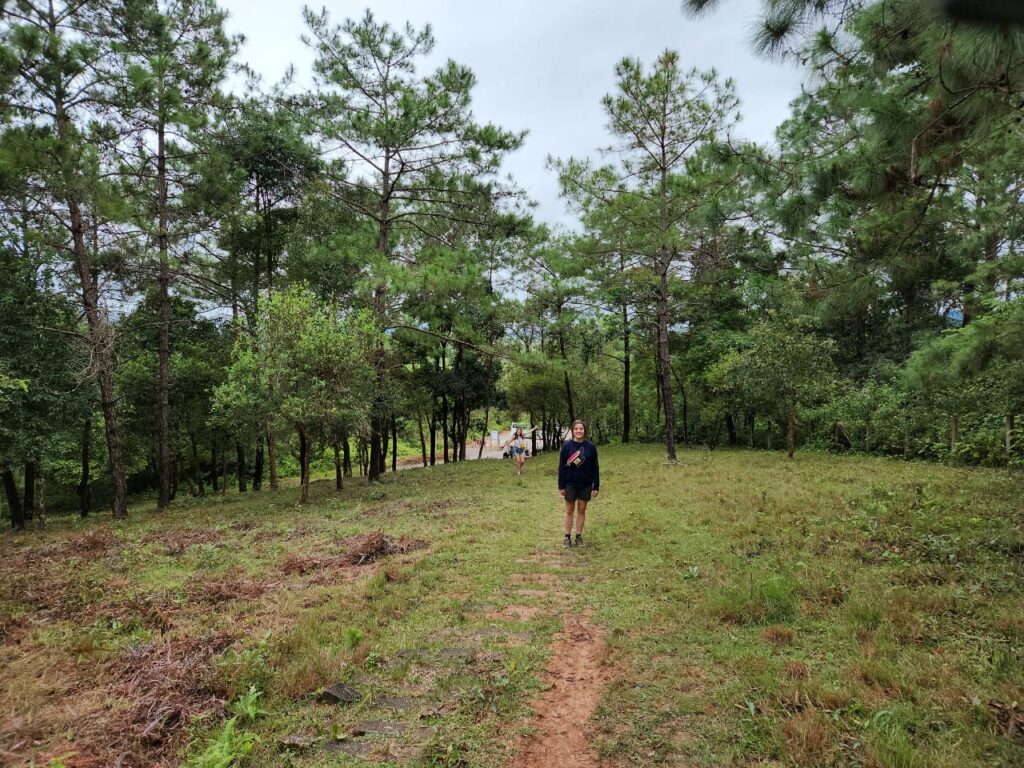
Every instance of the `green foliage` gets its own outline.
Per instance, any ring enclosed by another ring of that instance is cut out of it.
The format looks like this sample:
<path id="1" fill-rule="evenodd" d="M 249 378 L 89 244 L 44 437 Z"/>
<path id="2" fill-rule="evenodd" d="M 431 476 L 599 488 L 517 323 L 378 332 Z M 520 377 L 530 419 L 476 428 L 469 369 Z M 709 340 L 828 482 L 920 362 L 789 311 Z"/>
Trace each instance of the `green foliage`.
<path id="1" fill-rule="evenodd" d="M 12 378 L 4 374 L 0 373 L 0 398 L 4 398 L 8 397 L 7 393 L 19 391 L 23 393 L 28 391 L 28 382 L 24 379 L 18 379 Z"/>
<path id="2" fill-rule="evenodd" d="M 237 717 L 233 717 L 226 721 L 218 735 L 209 741 L 204 751 L 200 753 L 185 763 L 186 768 L 231 768 L 236 765 L 252 752 L 259 739 L 254 733 L 237 730 L 239 724 Z"/>
<path id="3" fill-rule="evenodd" d="M 87 376 L 88 359 L 80 339 L 80 328 L 74 306 L 64 297 L 47 291 L 40 285 L 39 274 L 48 274 L 55 255 L 42 242 L 23 240 L 20 254 L 9 245 L 0 252 L 0 269 L 5 277 L 0 280 L 0 469 L 18 474 L 29 461 L 44 478 L 64 479 L 59 466 L 68 455 L 75 455 L 82 426 L 95 406 L 95 390 Z M 8 237 L 25 237 L 27 221 L 15 232 L 5 228 Z M 25 523 L 12 518 L 11 523 L 19 526 Z M 5 502 L 4 509 L 10 514 L 12 508 Z"/>
<path id="4" fill-rule="evenodd" d="M 431 768 L 464 768 L 469 765 L 467 750 L 465 745 L 450 742 L 433 746 L 428 752 L 426 764 Z"/>
<path id="5" fill-rule="evenodd" d="M 298 431 L 304 440 L 311 440 L 327 430 L 364 423 L 373 394 L 373 377 L 369 354 L 379 339 L 379 329 L 366 313 L 340 314 L 315 298 L 304 286 L 296 285 L 267 297 L 252 334 L 241 335 L 235 347 L 226 382 L 215 390 L 213 404 L 216 422 L 233 431 L 249 429 L 256 433 L 279 421 Z"/>
<path id="6" fill-rule="evenodd" d="M 266 713 L 260 707 L 259 703 L 263 693 L 253 684 L 248 691 L 230 704 L 229 709 L 234 716 L 232 719 L 243 725 L 255 722 L 261 715 Z"/>
<path id="7" fill-rule="evenodd" d="M 265 640 L 249 647 L 238 649 L 230 649 L 216 659 L 214 666 L 214 680 L 218 690 L 223 690 L 225 699 L 239 700 L 250 691 L 263 691 L 273 674 L 268 659 L 268 649 Z"/>
<path id="8" fill-rule="evenodd" d="M 792 117 L 779 129 L 779 155 L 753 154 L 747 164 L 762 193 L 760 220 L 787 244 L 787 258 L 803 273 L 820 322 L 820 332 L 835 342 L 834 360 L 843 379 L 842 397 L 829 407 L 829 418 L 843 427 L 853 445 L 917 455 L 983 462 L 1015 461 L 1005 450 L 1010 430 L 1005 427 L 1001 449 L 997 426 L 984 425 L 1020 411 L 1019 395 L 1007 392 L 1019 354 L 1019 299 L 1023 273 L 1018 255 L 1023 230 L 1019 197 L 1022 139 L 1016 107 L 1024 90 L 1024 73 L 1019 58 L 1020 31 L 950 23 L 913 0 L 881 0 L 856 3 L 766 2 L 757 44 L 762 50 L 798 57 L 818 77 L 815 87 L 794 102 Z M 963 421 L 960 441 L 945 421 L 952 416 Z M 715 5 L 697 1 L 686 4 L 695 12 Z"/>
<path id="9" fill-rule="evenodd" d="M 369 340 L 376 330 L 365 316 L 355 315 L 340 317 L 327 307 L 319 305 L 305 288 L 297 286 L 269 297 L 253 336 L 243 335 L 237 344 L 227 383 L 215 392 L 214 408 L 227 423 L 237 423 L 235 418 L 254 414 L 267 421 L 279 417 L 296 426 L 317 430 L 332 421 L 357 415 L 369 389 L 370 375 L 367 360 Z"/>
<path id="10" fill-rule="evenodd" d="M 363 633 L 357 628 L 347 628 L 343 634 L 342 640 L 345 647 L 351 650 L 359 645 L 363 638 Z"/>
<path id="11" fill-rule="evenodd" d="M 835 370 L 832 362 L 833 342 L 820 338 L 810 330 L 786 317 L 773 317 L 755 324 L 742 338 L 739 349 L 728 353 L 711 367 L 708 379 L 713 391 L 733 400 L 738 400 L 766 415 L 792 424 L 811 407 L 828 400 L 835 386 Z"/>

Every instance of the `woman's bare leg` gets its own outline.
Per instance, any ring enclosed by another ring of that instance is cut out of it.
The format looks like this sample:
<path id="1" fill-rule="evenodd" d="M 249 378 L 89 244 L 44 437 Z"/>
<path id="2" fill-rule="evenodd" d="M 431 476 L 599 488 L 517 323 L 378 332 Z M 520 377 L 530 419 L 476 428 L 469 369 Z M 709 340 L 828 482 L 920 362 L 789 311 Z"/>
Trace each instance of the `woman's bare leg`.
<path id="1" fill-rule="evenodd" d="M 582 535 L 584 529 L 586 509 L 588 502 L 578 499 L 576 507 L 576 535 Z"/>

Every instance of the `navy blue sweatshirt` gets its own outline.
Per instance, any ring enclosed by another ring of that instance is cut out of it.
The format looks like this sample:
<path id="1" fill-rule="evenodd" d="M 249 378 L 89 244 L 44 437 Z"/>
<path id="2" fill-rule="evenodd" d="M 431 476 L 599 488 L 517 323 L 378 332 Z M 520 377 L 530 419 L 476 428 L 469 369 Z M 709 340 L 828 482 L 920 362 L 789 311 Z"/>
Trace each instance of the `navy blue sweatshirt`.
<path id="1" fill-rule="evenodd" d="M 588 440 L 578 443 L 573 440 L 569 440 L 562 446 L 559 459 L 558 482 L 558 490 L 564 490 L 567 486 L 582 487 L 592 486 L 594 491 L 598 491 L 600 482 L 599 473 L 598 454 L 596 446 Z"/>

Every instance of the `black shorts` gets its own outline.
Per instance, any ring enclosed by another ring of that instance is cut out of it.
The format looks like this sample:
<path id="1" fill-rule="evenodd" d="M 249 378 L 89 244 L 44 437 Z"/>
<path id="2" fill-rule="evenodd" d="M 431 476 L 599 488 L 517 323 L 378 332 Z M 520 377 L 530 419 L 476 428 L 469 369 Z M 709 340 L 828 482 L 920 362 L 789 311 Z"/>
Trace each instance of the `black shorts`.
<path id="1" fill-rule="evenodd" d="M 589 502 L 591 499 L 593 487 L 589 486 L 582 487 L 569 485 L 565 489 L 565 493 L 564 497 L 566 502 L 574 502 L 578 500 Z"/>

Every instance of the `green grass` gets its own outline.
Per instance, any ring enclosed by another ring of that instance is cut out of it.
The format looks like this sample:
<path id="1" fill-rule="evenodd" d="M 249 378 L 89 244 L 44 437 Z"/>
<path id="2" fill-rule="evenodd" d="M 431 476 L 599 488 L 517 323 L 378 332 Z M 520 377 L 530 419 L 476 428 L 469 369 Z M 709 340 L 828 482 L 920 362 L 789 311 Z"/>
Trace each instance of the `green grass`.
<path id="1" fill-rule="evenodd" d="M 297 489 L 184 504 L 162 517 L 136 507 L 128 524 L 92 523 L 2 539 L 0 608 L 5 676 L 0 695 L 0 749 L 9 750 L 25 735 L 39 744 L 15 753 L 19 760 L 100 749 L 67 714 L 58 693 L 97 679 L 79 703 L 88 711 L 115 695 L 118 663 L 153 648 L 195 646 L 200 671 L 181 685 L 195 701 L 218 697 L 236 709 L 204 709 L 151 753 L 166 763 L 319 766 L 384 764 L 372 754 L 359 758 L 323 751 L 322 744 L 369 720 L 387 719 L 406 730 L 391 742 L 399 758 L 421 765 L 506 765 L 541 683 L 549 646 L 565 611 L 589 611 L 606 632 L 612 681 L 590 726 L 595 748 L 608 765 L 968 767 L 1024 765 L 1024 739 L 1009 733 L 1008 707 L 1024 700 L 1024 483 L 1011 473 L 854 457 L 743 452 L 683 452 L 681 466 L 667 466 L 658 447 L 602 447 L 602 494 L 589 511 L 585 548 L 561 550 L 562 510 L 554 488 L 554 456 L 531 458 L 525 477 L 515 478 L 509 462 L 472 462 L 388 475 L 378 488 L 354 479 L 338 494 L 330 481 L 314 483 L 312 504 L 296 506 Z M 365 568 L 325 566 L 351 536 L 375 531 L 430 543 Z M 553 604 L 514 593 L 518 578 L 547 573 L 564 593 L 551 610 L 520 621 L 489 619 L 486 614 L 519 603 Z M 320 703 L 316 691 L 339 681 L 355 686 L 363 698 L 347 706 Z M 383 715 L 376 701 L 415 698 L 416 708 Z M 287 751 L 281 740 L 298 734 L 320 739 L 320 746 Z M 477 650 L 470 662 L 444 653 L 466 646 Z M 123 744 L 143 745 L 126 726 Z M 241 706 L 250 715 L 227 724 Z"/>

